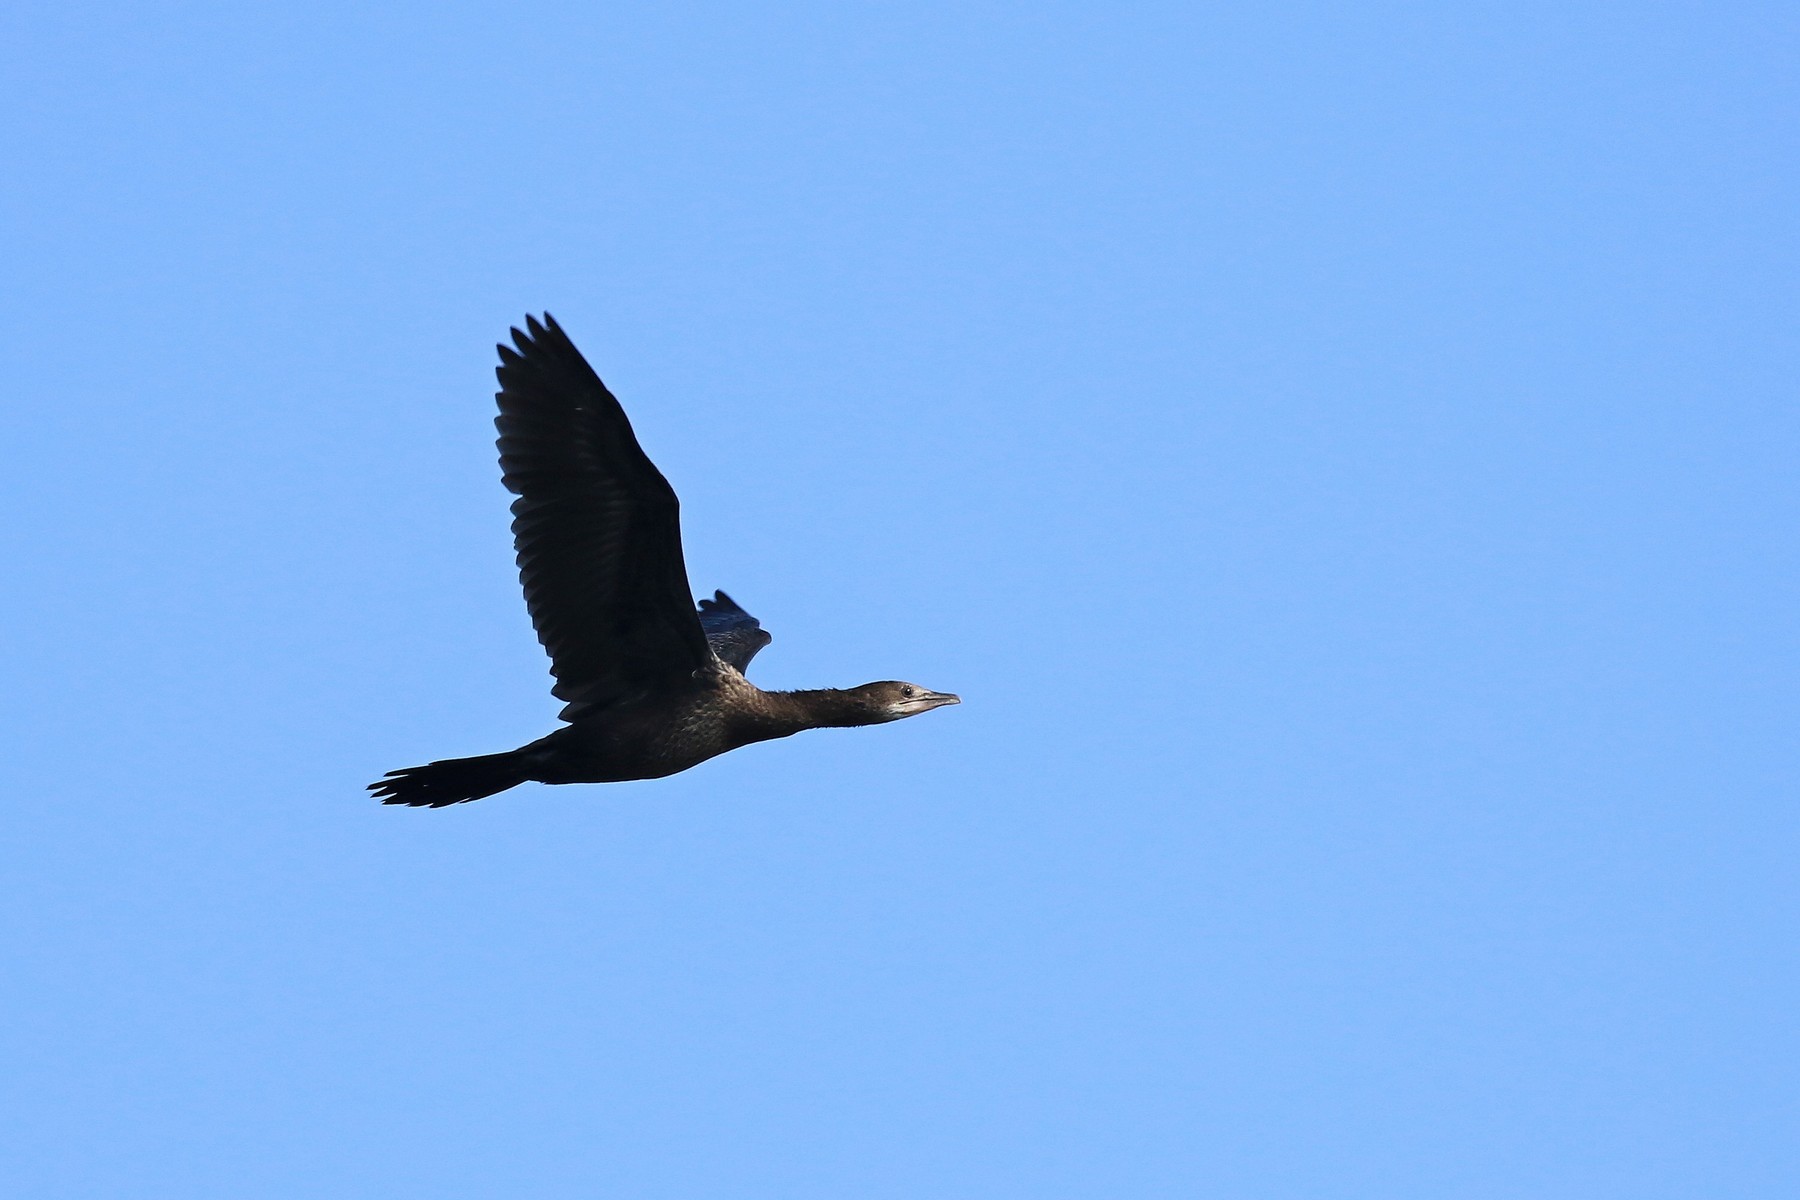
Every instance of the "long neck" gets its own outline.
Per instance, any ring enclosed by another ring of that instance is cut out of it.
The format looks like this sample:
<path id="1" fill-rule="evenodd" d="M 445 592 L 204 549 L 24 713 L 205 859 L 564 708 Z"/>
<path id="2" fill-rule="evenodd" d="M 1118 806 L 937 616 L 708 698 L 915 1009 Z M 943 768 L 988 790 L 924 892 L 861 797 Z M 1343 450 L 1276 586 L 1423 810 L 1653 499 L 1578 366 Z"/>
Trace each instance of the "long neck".
<path id="1" fill-rule="evenodd" d="M 780 737 L 811 728 L 858 726 L 879 723 L 880 719 L 853 693 L 835 689 L 817 689 L 786 692 L 762 692 L 759 698 L 759 723 L 770 730 L 765 737 Z"/>

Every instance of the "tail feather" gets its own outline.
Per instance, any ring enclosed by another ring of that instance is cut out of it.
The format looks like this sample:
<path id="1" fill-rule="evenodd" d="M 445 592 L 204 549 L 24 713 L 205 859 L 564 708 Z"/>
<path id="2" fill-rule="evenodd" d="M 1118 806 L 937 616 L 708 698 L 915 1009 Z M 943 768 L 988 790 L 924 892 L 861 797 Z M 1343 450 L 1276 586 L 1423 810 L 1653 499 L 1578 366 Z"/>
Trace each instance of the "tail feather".
<path id="1" fill-rule="evenodd" d="M 390 772 L 368 788 L 382 803 L 435 808 L 480 799 L 514 787 L 529 779 L 517 750 L 496 754 L 444 760 Z"/>

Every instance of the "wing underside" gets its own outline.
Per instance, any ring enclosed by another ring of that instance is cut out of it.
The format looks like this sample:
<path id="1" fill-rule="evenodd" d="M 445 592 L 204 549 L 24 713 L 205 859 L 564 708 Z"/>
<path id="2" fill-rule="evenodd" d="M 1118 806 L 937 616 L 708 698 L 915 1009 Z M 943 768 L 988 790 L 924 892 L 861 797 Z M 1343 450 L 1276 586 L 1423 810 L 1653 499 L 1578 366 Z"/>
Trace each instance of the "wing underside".
<path id="1" fill-rule="evenodd" d="M 527 605 L 539 639 L 552 659 L 553 695 L 567 702 L 564 719 L 706 667 L 714 656 L 693 604 L 681 548 L 678 501 L 674 491 L 640 447 L 622 408 L 555 321 L 546 314 L 543 323 L 528 317 L 526 331 L 512 330 L 514 346 L 500 345 L 497 430 L 504 486 L 519 496 L 512 505 L 515 545 Z"/>

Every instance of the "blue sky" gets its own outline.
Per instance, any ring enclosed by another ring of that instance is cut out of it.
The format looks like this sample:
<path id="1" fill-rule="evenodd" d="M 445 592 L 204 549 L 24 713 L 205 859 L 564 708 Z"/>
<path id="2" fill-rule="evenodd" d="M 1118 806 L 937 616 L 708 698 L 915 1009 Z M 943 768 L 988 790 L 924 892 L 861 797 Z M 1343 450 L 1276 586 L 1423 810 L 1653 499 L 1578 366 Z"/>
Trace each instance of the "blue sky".
<path id="1" fill-rule="evenodd" d="M 15 7 L 4 21 L 5 471 L 5 870 L 0 872 L 0 1191 L 28 1197 L 754 1197 L 1708 1198 L 1794 1195 L 1797 635 L 1795 12 L 1779 5 L 435 5 L 252 7 L 199 4 Z M 388 768 L 515 746 L 552 728 L 556 706 L 517 591 L 492 444 L 492 344 L 527 311 L 551 310 L 615 389 L 682 500 L 693 585 L 727 588 L 775 633 L 752 675 L 773 688 L 904 678 L 964 694 L 962 707 L 882 729 L 822 732 L 751 748 L 654 784 L 526 789 L 442 813 L 380 808 L 360 789 Z"/>

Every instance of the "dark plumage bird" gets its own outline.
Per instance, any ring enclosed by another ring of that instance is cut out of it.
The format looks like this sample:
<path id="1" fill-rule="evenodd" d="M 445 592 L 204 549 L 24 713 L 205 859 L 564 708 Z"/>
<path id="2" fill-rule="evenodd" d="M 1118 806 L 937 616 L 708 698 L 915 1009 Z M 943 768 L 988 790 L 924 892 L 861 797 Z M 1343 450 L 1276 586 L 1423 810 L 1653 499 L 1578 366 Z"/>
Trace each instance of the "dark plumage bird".
<path id="1" fill-rule="evenodd" d="M 529 614 L 550 659 L 564 727 L 515 751 L 435 762 L 390 773 L 368 789 L 387 804 L 439 807 L 482 798 L 531 780 L 546 783 L 614 782 L 668 776 L 740 746 L 815 728 L 880 724 L 959 702 L 959 697 L 892 680 L 844 690 L 763 692 L 743 675 L 755 654 L 772 640 L 756 620 L 720 591 L 694 605 L 683 558 L 676 493 L 640 447 L 620 405 L 549 314 L 512 331 L 514 346 L 500 345 L 498 440 L 504 485 L 519 497 L 512 505 L 515 546 Z"/>

